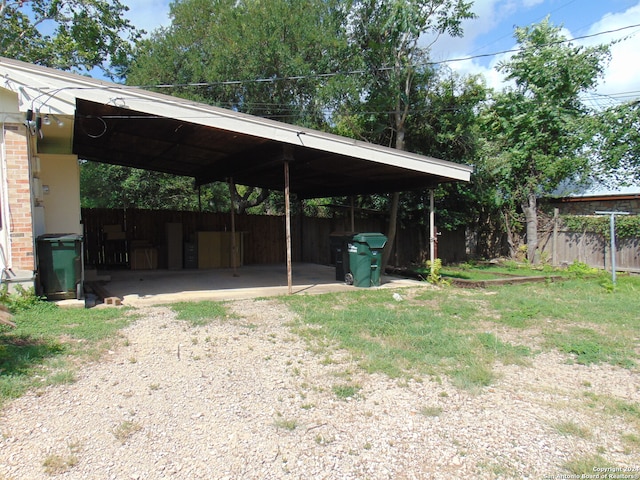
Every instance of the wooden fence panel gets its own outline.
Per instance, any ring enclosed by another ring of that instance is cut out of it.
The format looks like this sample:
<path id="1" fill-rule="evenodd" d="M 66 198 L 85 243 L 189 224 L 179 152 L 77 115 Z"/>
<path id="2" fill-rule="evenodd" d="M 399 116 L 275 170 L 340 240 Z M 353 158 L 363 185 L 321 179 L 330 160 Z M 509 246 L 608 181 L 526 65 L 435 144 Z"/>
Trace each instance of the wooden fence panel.
<path id="1" fill-rule="evenodd" d="M 554 243 L 553 232 L 548 232 L 542 236 L 541 253 L 553 263 L 554 257 L 556 265 L 569 264 L 578 261 L 596 268 L 611 269 L 610 241 L 598 234 L 587 232 L 577 233 L 563 230 L 559 230 Z M 616 240 L 616 268 L 620 270 L 640 271 L 640 238 L 628 238 Z M 554 253 L 554 244 L 555 242 L 555 256 Z"/>
<path id="2" fill-rule="evenodd" d="M 157 268 L 167 268 L 168 262 L 166 223 L 181 223 L 184 243 L 196 243 L 197 232 L 232 230 L 230 215 L 222 213 L 142 210 L 138 209 L 115 210 L 107 209 L 82 209 L 84 227 L 86 264 L 100 269 L 117 268 L 129 268 L 132 249 L 138 246 L 148 246 L 157 250 Z M 235 215 L 236 231 L 243 234 L 243 264 L 268 264 L 285 263 L 286 257 L 285 220 L 283 216 L 249 215 Z M 351 219 L 347 216 L 338 215 L 331 218 L 313 218 L 295 214 L 292 218 L 292 261 L 331 265 L 336 262 L 331 247 L 330 235 L 335 232 L 348 232 L 351 228 Z M 423 261 L 428 255 L 429 246 L 424 227 L 412 226 L 399 229 L 392 253 L 390 265 L 405 266 Z M 439 238 L 439 256 L 449 261 L 464 256 L 464 233 L 444 232 Z M 387 233 L 386 219 L 380 215 L 354 219 L 356 232 L 374 232 Z M 113 235 L 106 231 L 114 225 L 120 226 L 123 235 Z"/>

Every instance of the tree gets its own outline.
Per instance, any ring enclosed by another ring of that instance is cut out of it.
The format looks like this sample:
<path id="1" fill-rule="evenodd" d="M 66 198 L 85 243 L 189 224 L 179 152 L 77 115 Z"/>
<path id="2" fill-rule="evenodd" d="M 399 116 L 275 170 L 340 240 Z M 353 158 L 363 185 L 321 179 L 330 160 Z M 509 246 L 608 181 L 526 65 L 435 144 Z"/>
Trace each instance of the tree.
<path id="1" fill-rule="evenodd" d="M 86 208 L 135 208 L 198 211 L 217 211 L 226 212 L 230 209 L 227 186 L 215 184 L 204 187 L 199 191 L 193 187 L 193 178 L 184 177 L 114 165 L 90 162 L 83 162 L 80 169 L 81 205 Z"/>
<path id="2" fill-rule="evenodd" d="M 436 77 L 427 85 L 418 86 L 415 103 L 408 122 L 407 137 L 407 148 L 411 151 L 459 163 L 476 165 L 470 182 L 443 183 L 435 190 L 435 205 L 437 213 L 437 224 L 441 229 L 452 230 L 467 227 L 477 233 L 477 254 L 484 256 L 497 254 L 498 244 L 495 225 L 499 214 L 496 202 L 496 192 L 494 180 L 485 172 L 479 159 L 483 151 L 484 145 L 477 112 L 486 105 L 490 92 L 481 76 L 462 77 L 441 67 Z M 400 220 L 414 224 L 426 224 L 425 211 L 428 207 L 428 196 L 422 192 L 410 192 L 403 195 L 405 206 L 403 210 L 413 213 L 414 217 Z"/>
<path id="3" fill-rule="evenodd" d="M 342 28 L 341 2 L 337 0 L 271 0 L 267 2 L 256 0 L 176 0 L 170 6 L 171 26 L 153 33 L 151 38 L 140 43 L 127 79 L 128 84 L 147 85 L 162 83 L 177 86 L 165 90 L 173 94 L 255 115 L 318 128 L 326 124 L 324 105 L 319 101 L 323 88 L 330 80 L 318 75 L 337 69 L 336 58 L 340 58 L 336 52 L 346 45 Z"/>
<path id="4" fill-rule="evenodd" d="M 595 87 L 609 55 L 609 46 L 584 47 L 572 45 L 547 19 L 540 23 L 514 30 L 520 49 L 508 60 L 499 64 L 498 69 L 514 84 L 495 96 L 491 108 L 485 112 L 486 135 L 493 146 L 484 168 L 494 176 L 503 199 L 503 213 L 508 221 L 518 206 L 522 209 L 526 225 L 527 256 L 529 261 L 535 262 L 538 245 L 537 216 L 537 197 L 552 193 L 565 180 L 581 181 L 588 177 L 590 164 L 587 146 L 593 133 L 589 127 L 589 111 L 582 101 L 581 95 Z"/>
<path id="5" fill-rule="evenodd" d="M 162 91 L 186 98 L 247 113 L 314 128 L 326 127 L 325 99 L 327 86 L 333 78 L 320 75 L 339 69 L 339 51 L 347 45 L 342 30 L 344 14 L 341 9 L 343 2 L 336 0 L 273 0 L 266 2 L 255 0 L 176 0 L 170 6 L 171 26 L 152 33 L 150 38 L 139 43 L 126 82 L 132 85 L 174 85 Z M 238 185 L 234 194 L 234 202 L 241 212 L 267 199 L 271 192 L 259 189 L 250 189 Z"/>
<path id="6" fill-rule="evenodd" d="M 429 48 L 419 43 L 427 36 L 438 36 L 445 33 L 455 36 L 462 36 L 461 22 L 465 19 L 474 18 L 471 8 L 472 3 L 459 0 L 354 0 L 350 20 L 350 43 L 353 50 L 351 58 L 359 59 L 363 72 L 351 98 L 337 113 L 348 118 L 356 118 L 349 122 L 361 128 L 353 134 L 376 143 L 389 145 L 400 150 L 406 150 L 407 125 L 416 94 L 417 85 L 424 87 L 434 75 L 433 69 L 427 64 Z M 395 237 L 400 194 L 396 191 L 391 198 L 388 238 L 383 257 L 383 265 L 387 264 Z"/>
<path id="7" fill-rule="evenodd" d="M 3 56 L 62 70 L 70 70 L 74 68 L 82 68 L 87 71 L 100 66 L 108 75 L 121 77 L 128 62 L 133 42 L 140 38 L 141 32 L 137 30 L 122 15 L 129 9 L 118 0 L 0 0 L 0 50 Z"/>
<path id="8" fill-rule="evenodd" d="M 598 134 L 594 138 L 594 150 L 598 156 L 598 162 L 596 166 L 596 173 L 600 179 L 605 179 L 618 184 L 627 185 L 640 181 L 640 100 L 628 103 L 617 105 L 604 110 L 597 117 L 598 126 L 597 130 Z"/>

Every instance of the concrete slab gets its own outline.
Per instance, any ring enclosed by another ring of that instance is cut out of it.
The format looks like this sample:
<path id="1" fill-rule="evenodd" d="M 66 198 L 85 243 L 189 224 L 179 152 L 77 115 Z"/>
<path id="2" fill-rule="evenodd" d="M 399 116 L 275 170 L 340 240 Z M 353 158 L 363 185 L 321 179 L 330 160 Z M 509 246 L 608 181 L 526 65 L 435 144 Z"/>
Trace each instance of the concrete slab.
<path id="1" fill-rule="evenodd" d="M 108 271 L 111 279 L 105 286 L 111 296 L 121 298 L 123 305 L 135 306 L 172 303 L 182 301 L 214 300 L 219 301 L 249 298 L 269 297 L 288 294 L 286 265 L 251 265 L 238 268 L 235 276 L 233 269 L 189 270 L 138 270 Z M 335 280 L 335 268 L 323 265 L 301 263 L 293 265 L 292 272 L 293 285 L 292 293 L 298 295 L 357 290 L 357 288 Z M 381 286 L 376 288 L 393 288 L 405 286 L 427 286 L 424 282 L 403 278 L 384 275 L 381 279 Z"/>

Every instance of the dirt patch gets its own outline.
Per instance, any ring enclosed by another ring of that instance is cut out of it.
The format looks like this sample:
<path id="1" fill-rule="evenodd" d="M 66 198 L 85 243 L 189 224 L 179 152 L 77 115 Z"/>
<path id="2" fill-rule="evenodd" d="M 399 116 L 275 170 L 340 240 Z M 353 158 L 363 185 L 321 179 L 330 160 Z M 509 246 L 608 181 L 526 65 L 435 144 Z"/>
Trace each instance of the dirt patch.
<path id="1" fill-rule="evenodd" d="M 615 467 L 639 468 L 640 448 L 633 441 L 640 433 L 637 412 L 640 397 L 638 372 L 605 365 L 569 365 L 565 356 L 551 352 L 532 357 L 531 366 L 497 365 L 497 383 L 476 393 L 458 390 L 445 379 L 395 380 L 362 372 L 348 352 L 336 351 L 330 358 L 313 352 L 287 326 L 295 316 L 276 300 L 243 300 L 230 304 L 237 317 L 194 328 L 176 319 L 174 313 L 165 307 L 146 307 L 137 311 L 139 319 L 122 333 L 127 340 L 101 362 L 82 368 L 75 384 L 49 387 L 11 402 L 0 414 L 0 479 L 48 479 L 47 466 L 56 463 L 60 479 L 268 479 L 285 478 L 368 479 L 408 478 L 557 478 L 568 460 L 597 456 Z M 559 421 L 580 426 L 573 434 L 557 427 Z M 509 331 L 509 339 L 516 343 L 518 331 Z M 617 410 L 606 405 L 629 406 Z M 353 396 L 342 395 L 353 387 Z"/>

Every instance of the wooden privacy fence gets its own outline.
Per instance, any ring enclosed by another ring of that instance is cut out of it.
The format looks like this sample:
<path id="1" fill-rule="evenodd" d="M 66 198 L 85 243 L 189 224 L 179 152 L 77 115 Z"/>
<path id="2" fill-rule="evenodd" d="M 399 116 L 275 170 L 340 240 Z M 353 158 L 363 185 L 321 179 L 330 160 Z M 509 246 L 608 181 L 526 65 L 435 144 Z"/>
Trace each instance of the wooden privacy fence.
<path id="1" fill-rule="evenodd" d="M 87 266 L 100 269 L 123 268 L 177 268 L 174 249 L 182 249 L 178 263 L 184 268 L 198 268 L 198 261 L 192 257 L 197 256 L 199 236 L 211 243 L 209 232 L 220 232 L 220 238 L 215 247 L 227 250 L 227 256 L 231 258 L 230 244 L 231 216 L 226 213 L 129 209 L 82 209 L 82 219 L 84 228 L 85 262 Z M 273 264 L 286 262 L 285 220 L 283 216 L 252 215 L 235 215 L 235 226 L 239 236 L 240 260 L 242 264 Z M 346 215 L 337 215 L 331 218 L 318 218 L 294 214 L 292 218 L 292 261 L 331 265 L 336 263 L 331 247 L 331 234 L 351 231 L 351 219 Z M 397 237 L 391 254 L 390 265 L 405 266 L 426 261 L 429 249 L 429 238 L 424 226 L 417 225 L 398 229 Z M 454 232 L 443 232 L 438 237 L 438 256 L 447 261 L 462 261 L 465 256 L 465 238 L 463 230 Z M 354 218 L 354 232 L 387 232 L 387 223 L 383 215 Z M 171 238 L 178 236 L 178 247 Z M 228 261 L 219 266 L 230 266 Z"/>
<path id="2" fill-rule="evenodd" d="M 198 236 L 205 232 L 231 232 L 231 218 L 229 214 L 200 212 L 129 209 L 84 209 L 82 211 L 86 265 L 100 269 L 111 268 L 137 268 L 135 251 L 142 251 L 146 256 L 141 267 L 168 268 L 171 255 L 171 242 L 168 236 L 167 225 L 178 226 L 181 230 L 180 241 L 184 268 L 197 268 L 197 264 L 188 264 L 193 245 L 197 249 Z M 285 220 L 283 216 L 254 215 L 235 215 L 235 229 L 241 239 L 241 260 L 243 264 L 264 264 L 285 263 L 286 257 Z M 302 261 L 323 264 L 331 264 L 330 233 L 338 231 L 347 231 L 347 218 L 312 218 L 296 215 L 292 217 L 292 259 L 296 262 Z M 383 231 L 385 227 L 380 219 L 355 219 L 356 231 Z"/>
<path id="3" fill-rule="evenodd" d="M 570 264 L 577 260 L 590 266 L 610 270 L 611 268 L 611 251 L 610 240 L 599 234 L 590 232 L 574 232 L 561 227 L 554 230 L 544 233 L 541 242 L 541 253 L 554 265 Z M 615 254 L 616 270 L 623 271 L 640 272 L 640 238 L 630 238 L 616 239 L 616 250 Z"/>

